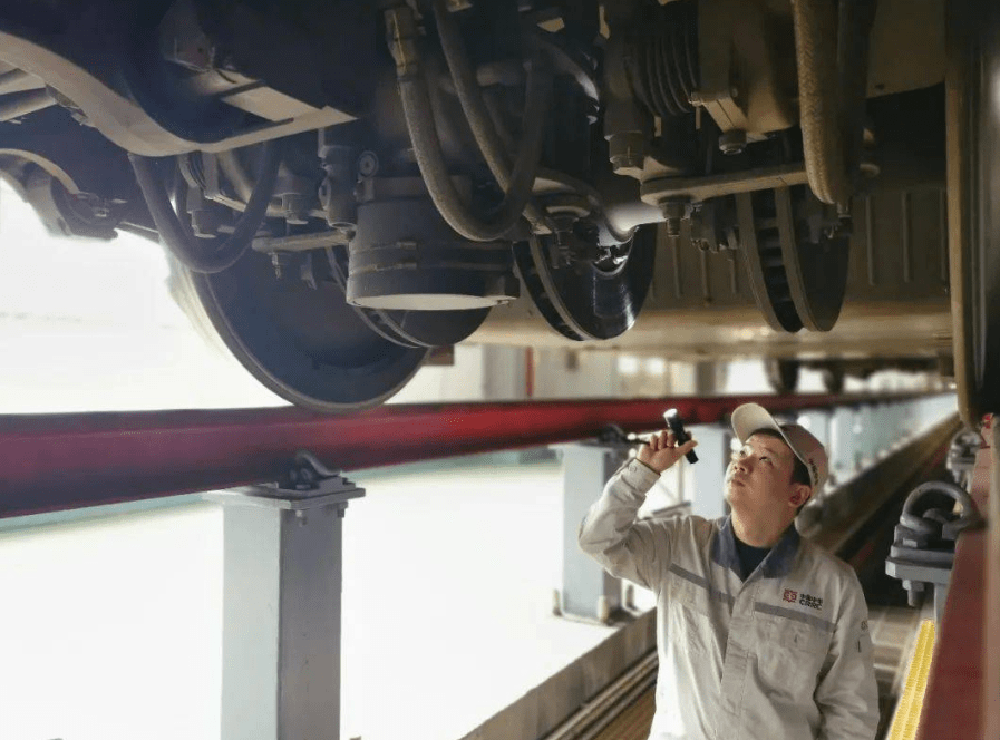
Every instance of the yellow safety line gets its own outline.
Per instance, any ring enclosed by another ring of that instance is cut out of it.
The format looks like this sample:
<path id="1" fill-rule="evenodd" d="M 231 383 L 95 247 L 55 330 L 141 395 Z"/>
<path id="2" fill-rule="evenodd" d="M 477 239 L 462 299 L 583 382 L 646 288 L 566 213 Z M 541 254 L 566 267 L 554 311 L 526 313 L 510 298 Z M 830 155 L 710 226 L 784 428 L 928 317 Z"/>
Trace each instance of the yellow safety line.
<path id="1" fill-rule="evenodd" d="M 916 736 L 931 665 L 935 636 L 934 621 L 925 619 L 921 625 L 917 641 L 907 674 L 904 689 L 897 705 L 889 735 L 889 740 L 913 740 Z"/>

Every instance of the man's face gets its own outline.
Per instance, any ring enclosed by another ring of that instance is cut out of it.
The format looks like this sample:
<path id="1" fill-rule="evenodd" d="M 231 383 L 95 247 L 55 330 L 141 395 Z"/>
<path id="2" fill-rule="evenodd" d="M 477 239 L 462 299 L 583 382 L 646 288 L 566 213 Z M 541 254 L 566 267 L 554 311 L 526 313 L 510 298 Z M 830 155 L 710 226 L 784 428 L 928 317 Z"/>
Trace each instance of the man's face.
<path id="1" fill-rule="evenodd" d="M 726 498 L 732 508 L 744 516 L 785 516 L 808 498 L 808 487 L 792 482 L 795 458 L 789 446 L 781 439 L 763 435 L 751 435 L 740 449 L 734 453 L 727 469 L 726 482 Z"/>

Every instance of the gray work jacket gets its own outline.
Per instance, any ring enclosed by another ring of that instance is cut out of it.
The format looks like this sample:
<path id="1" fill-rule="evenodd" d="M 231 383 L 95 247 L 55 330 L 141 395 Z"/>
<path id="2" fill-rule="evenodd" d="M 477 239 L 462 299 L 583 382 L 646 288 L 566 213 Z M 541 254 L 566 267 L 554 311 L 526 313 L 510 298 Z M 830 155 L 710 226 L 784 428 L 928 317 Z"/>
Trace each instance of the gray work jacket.
<path id="1" fill-rule="evenodd" d="M 822 549 L 800 538 L 793 525 L 744 583 L 740 578 L 735 540 L 729 518 L 712 521 L 693 516 L 665 520 L 637 520 L 637 511 L 659 475 L 634 459 L 613 476 L 583 522 L 579 536 L 580 547 L 612 574 L 651 589 L 657 596 L 659 670 L 651 740 L 872 740 L 878 724 L 877 694 L 864 595 L 853 569 Z"/>

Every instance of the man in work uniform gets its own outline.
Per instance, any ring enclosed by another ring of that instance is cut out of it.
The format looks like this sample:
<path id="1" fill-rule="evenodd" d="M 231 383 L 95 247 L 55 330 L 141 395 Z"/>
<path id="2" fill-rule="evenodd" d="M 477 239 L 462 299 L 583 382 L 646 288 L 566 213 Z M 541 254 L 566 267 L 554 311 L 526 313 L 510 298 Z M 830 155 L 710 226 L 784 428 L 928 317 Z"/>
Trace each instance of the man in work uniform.
<path id="1" fill-rule="evenodd" d="M 732 426 L 742 445 L 727 467 L 725 494 L 732 514 L 715 522 L 693 516 L 657 521 L 637 518 L 637 510 L 661 473 L 677 462 L 696 442 L 677 445 L 669 430 L 654 436 L 609 482 L 581 525 L 580 546 L 613 575 L 643 585 L 657 594 L 659 667 L 655 714 L 649 740 L 872 740 L 878 721 L 877 695 L 865 599 L 853 569 L 827 552 L 799 537 L 794 525 L 795 513 L 826 480 L 827 456 L 820 442 L 800 425 L 779 426 L 761 406 L 746 403 L 732 413 Z"/>

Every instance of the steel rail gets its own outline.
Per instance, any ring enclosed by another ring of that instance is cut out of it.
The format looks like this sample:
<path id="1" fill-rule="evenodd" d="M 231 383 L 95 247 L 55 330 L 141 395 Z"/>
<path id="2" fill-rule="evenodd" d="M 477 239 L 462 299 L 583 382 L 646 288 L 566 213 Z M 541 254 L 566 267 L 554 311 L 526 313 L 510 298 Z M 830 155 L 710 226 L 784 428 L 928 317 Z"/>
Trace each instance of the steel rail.
<path id="1" fill-rule="evenodd" d="M 295 451 L 308 449 L 333 468 L 348 470 L 500 450 L 545 445 L 595 436 L 610 424 L 635 433 L 662 427 L 662 411 L 675 407 L 688 425 L 724 421 L 738 404 L 755 400 L 775 413 L 906 400 L 930 394 L 846 395 L 805 394 L 794 396 L 750 396 L 425 405 L 390 405 L 346 416 L 325 416 L 295 408 L 0 416 L 0 518 L 139 500 L 236 486 L 276 479 L 286 470 Z"/>

